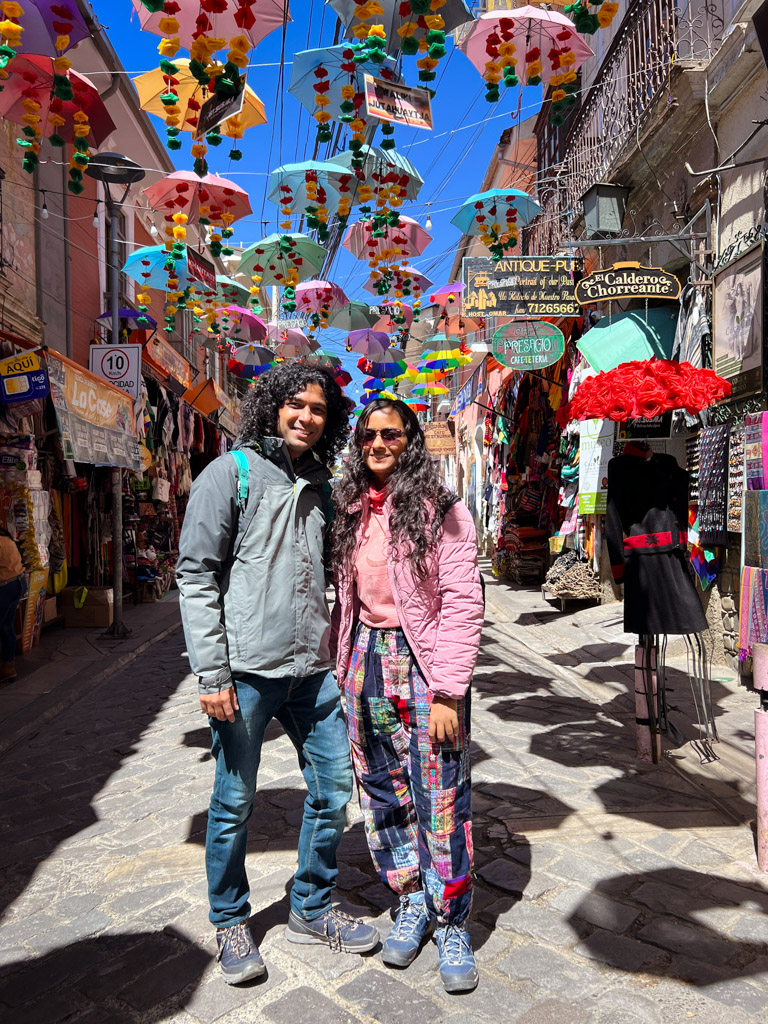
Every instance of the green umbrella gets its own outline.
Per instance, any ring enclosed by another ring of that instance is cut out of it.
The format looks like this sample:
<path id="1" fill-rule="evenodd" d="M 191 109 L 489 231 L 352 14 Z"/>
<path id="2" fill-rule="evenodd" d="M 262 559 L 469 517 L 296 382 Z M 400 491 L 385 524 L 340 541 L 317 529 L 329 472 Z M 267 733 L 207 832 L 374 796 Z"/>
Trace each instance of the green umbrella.
<path id="1" fill-rule="evenodd" d="M 327 253 L 325 249 L 306 235 L 295 233 L 274 233 L 255 243 L 243 252 L 238 272 L 246 275 L 260 274 L 262 279 L 260 283 L 263 288 L 272 285 L 285 285 L 287 271 L 293 266 L 298 272 L 298 281 L 304 281 L 318 276 L 325 261 Z"/>
<path id="2" fill-rule="evenodd" d="M 231 304 L 244 305 L 248 302 L 251 297 L 249 287 L 225 275 L 216 275 L 217 286 L 216 299 L 220 301 L 225 301 Z"/>
<path id="3" fill-rule="evenodd" d="M 329 326 L 347 332 L 362 329 L 372 328 L 379 318 L 379 314 L 370 312 L 368 303 L 357 301 L 351 301 L 348 305 L 336 311 L 329 321 Z"/>
<path id="4" fill-rule="evenodd" d="M 394 151 L 387 153 L 379 148 L 368 145 L 358 154 L 363 160 L 362 173 L 363 183 L 375 188 L 377 183 L 373 175 L 385 176 L 394 170 L 401 178 L 407 176 L 408 180 L 404 186 L 405 190 L 400 197 L 412 202 L 416 199 L 424 183 L 423 179 L 414 165 L 403 155 Z M 352 161 L 357 155 L 353 152 L 348 150 L 333 156 L 333 164 L 353 169 Z M 353 205 L 361 200 L 353 198 Z M 353 187 L 353 197 L 355 192 Z"/>

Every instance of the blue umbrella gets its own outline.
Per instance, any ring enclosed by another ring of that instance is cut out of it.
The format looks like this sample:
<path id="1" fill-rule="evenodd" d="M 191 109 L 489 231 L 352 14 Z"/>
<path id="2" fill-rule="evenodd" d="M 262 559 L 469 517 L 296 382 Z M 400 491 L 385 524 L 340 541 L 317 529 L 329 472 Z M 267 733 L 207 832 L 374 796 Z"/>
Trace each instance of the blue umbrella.
<path id="1" fill-rule="evenodd" d="M 354 65 L 353 71 L 346 70 L 352 63 L 352 52 L 348 44 L 301 51 L 294 54 L 291 76 L 288 91 L 312 114 L 316 109 L 315 85 L 319 82 L 314 72 L 322 67 L 327 73 L 327 77 L 321 81 L 328 83 L 329 89 L 324 94 L 331 102 L 324 109 L 337 121 L 343 113 L 341 106 L 343 99 L 341 92 L 342 87 L 353 84 L 357 93 L 364 93 L 363 75 L 367 73 L 381 78 L 383 73 L 390 75 L 393 81 L 400 81 L 400 77 L 395 73 L 396 61 L 387 57 L 380 66 L 369 61 Z M 365 112 L 363 107 L 359 114 L 364 117 Z"/>
<path id="2" fill-rule="evenodd" d="M 292 209 L 305 206 L 309 203 L 306 193 L 306 176 L 308 172 L 315 173 L 319 185 L 326 189 L 327 195 L 326 207 L 333 212 L 337 207 L 340 194 L 338 190 L 341 185 L 354 183 L 353 171 L 346 167 L 330 161 L 326 162 L 311 160 L 283 165 L 270 172 L 268 184 L 268 199 L 277 205 L 290 205 Z M 291 189 L 291 197 L 288 203 L 284 203 L 285 193 L 280 192 L 283 186 Z"/>
<path id="3" fill-rule="evenodd" d="M 164 290 L 167 285 L 168 272 L 164 269 L 168 253 L 163 245 L 141 247 L 133 252 L 126 260 L 122 270 L 125 274 L 145 287 L 160 289 Z M 179 283 L 179 289 L 184 289 L 190 285 L 196 283 L 188 273 L 185 259 L 176 263 L 176 277 Z"/>
<path id="4" fill-rule="evenodd" d="M 363 160 L 362 173 L 366 184 L 375 187 L 376 182 L 372 175 L 386 175 L 391 171 L 409 178 L 401 197 L 411 202 L 416 199 L 424 183 L 423 179 L 414 165 L 404 156 L 396 151 L 387 152 L 367 144 L 360 152 L 359 156 Z M 333 163 L 351 169 L 355 168 L 352 162 L 356 156 L 350 149 L 334 155 Z"/>
<path id="5" fill-rule="evenodd" d="M 154 327 L 157 326 L 157 321 L 145 313 L 141 313 L 131 308 L 119 308 L 117 317 L 130 323 L 136 323 L 141 318 L 141 326 L 145 328 L 148 324 Z M 107 310 L 96 318 L 100 322 L 110 323 L 112 319 L 112 310 Z"/>
<path id="6" fill-rule="evenodd" d="M 506 222 L 506 209 L 512 205 L 517 212 L 517 225 L 521 227 L 527 225 L 541 210 L 539 204 L 527 193 L 518 189 L 510 188 L 508 189 L 493 189 L 473 195 L 466 200 L 451 220 L 451 223 L 466 235 L 477 235 L 481 233 L 476 217 L 480 214 L 486 217 L 486 223 L 496 221 L 503 226 Z"/>

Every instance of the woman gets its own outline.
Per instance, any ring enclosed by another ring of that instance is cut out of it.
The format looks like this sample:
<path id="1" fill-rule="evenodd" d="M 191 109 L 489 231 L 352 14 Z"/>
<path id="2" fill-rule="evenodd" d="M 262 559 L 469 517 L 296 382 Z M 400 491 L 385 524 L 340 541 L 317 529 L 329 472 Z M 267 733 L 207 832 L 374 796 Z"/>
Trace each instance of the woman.
<path id="1" fill-rule="evenodd" d="M 379 877 L 400 899 L 399 911 L 382 953 L 384 963 L 404 967 L 411 963 L 434 925 L 443 983 L 448 992 L 469 991 L 477 986 L 478 974 L 466 926 L 471 903 L 472 854 L 469 741 L 469 686 L 476 662 L 483 618 L 483 601 L 477 561 L 476 532 L 469 512 L 441 483 L 414 412 L 402 402 L 381 398 L 370 403 L 361 415 L 351 441 L 349 459 L 334 496 L 333 560 L 337 578 L 337 598 L 333 620 L 339 685 L 345 689 L 349 736 L 369 847 Z"/>
<path id="2" fill-rule="evenodd" d="M 17 544 L 6 529 L 0 527 L 0 654 L 2 663 L 0 667 L 0 682 L 9 682 L 16 679 L 15 657 L 16 649 L 15 615 L 19 602 L 24 594 L 25 572 Z"/>

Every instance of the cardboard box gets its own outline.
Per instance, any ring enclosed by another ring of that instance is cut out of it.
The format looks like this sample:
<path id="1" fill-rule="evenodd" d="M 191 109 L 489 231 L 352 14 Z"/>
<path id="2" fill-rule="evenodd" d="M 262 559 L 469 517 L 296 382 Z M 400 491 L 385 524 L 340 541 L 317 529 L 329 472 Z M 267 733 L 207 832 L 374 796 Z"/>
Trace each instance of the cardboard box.
<path id="1" fill-rule="evenodd" d="M 52 597 L 46 598 L 44 606 L 43 621 L 43 625 L 47 624 L 57 618 L 58 614 L 57 605 L 57 597 Z"/>
<path id="2" fill-rule="evenodd" d="M 111 587 L 98 587 L 94 586 L 84 588 L 87 592 L 83 601 L 83 587 L 68 587 L 60 594 L 60 607 L 61 613 L 64 617 L 66 627 L 88 627 L 105 628 L 112 624 L 114 611 L 113 602 L 113 591 Z"/>

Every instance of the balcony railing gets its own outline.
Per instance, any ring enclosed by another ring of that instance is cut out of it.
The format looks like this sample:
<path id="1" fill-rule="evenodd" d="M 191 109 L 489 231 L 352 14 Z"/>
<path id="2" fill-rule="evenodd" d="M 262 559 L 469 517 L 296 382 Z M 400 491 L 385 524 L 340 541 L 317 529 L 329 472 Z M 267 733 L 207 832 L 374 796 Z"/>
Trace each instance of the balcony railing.
<path id="1" fill-rule="evenodd" d="M 686 66 L 707 64 L 722 44 L 736 6 L 734 0 L 640 0 L 630 8 L 612 42 L 596 80 L 587 93 L 570 129 L 564 159 L 558 168 L 542 168 L 539 175 L 539 198 L 544 212 L 528 229 L 529 251 L 540 253 L 555 252 L 562 247 L 565 236 L 565 220 L 579 211 L 579 198 L 596 182 L 605 177 L 651 110 L 670 88 L 670 75 L 673 64 Z"/>

